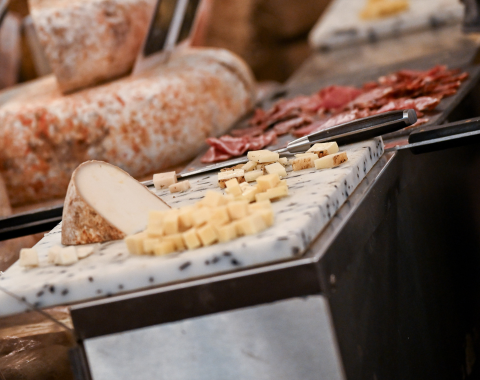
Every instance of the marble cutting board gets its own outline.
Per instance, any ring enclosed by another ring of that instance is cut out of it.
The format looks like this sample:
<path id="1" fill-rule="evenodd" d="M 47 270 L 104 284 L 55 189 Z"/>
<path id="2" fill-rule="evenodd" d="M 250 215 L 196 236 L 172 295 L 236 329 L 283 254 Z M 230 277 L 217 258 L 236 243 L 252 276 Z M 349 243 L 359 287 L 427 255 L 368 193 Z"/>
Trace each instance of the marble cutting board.
<path id="1" fill-rule="evenodd" d="M 359 143 L 341 147 L 341 151 L 347 151 L 348 161 L 337 168 L 320 170 L 312 169 L 289 173 L 287 179 L 290 195 L 274 203 L 275 222 L 274 226 L 257 235 L 244 237 L 225 243 L 161 257 L 129 255 L 123 240 L 99 244 L 95 254 L 69 267 L 55 266 L 47 263 L 47 252 L 50 247 L 61 243 L 61 223 L 36 244 L 40 260 L 40 267 L 28 269 L 20 267 L 17 262 L 0 275 L 0 317 L 29 310 L 28 304 L 41 308 L 72 303 L 165 284 L 273 262 L 301 256 L 312 241 L 320 232 L 383 154 L 384 146 L 381 137 Z M 199 201 L 207 189 L 218 190 L 216 173 L 207 173 L 190 179 L 192 189 L 184 193 L 170 194 L 167 190 L 154 191 L 175 209 Z"/>

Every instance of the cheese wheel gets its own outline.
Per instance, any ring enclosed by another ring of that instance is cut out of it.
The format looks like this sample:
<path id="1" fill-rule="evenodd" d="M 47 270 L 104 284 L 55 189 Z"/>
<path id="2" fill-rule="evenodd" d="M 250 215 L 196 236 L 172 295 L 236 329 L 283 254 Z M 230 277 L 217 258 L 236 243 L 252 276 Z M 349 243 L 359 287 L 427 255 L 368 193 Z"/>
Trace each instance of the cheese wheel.
<path id="1" fill-rule="evenodd" d="M 145 187 L 121 169 L 108 163 L 97 161 L 89 161 L 79 166 L 72 175 L 64 205 L 62 220 L 62 244 L 67 245 L 87 244 L 122 239 L 126 236 L 142 231 L 146 228 L 148 212 L 152 210 L 168 210 L 169 206 Z"/>
<path id="2" fill-rule="evenodd" d="M 64 96 L 60 93 L 53 77 L 48 77 L 6 93 L 0 93 L 0 100 L 9 98 L 0 108 L 0 172 L 4 177 L 12 205 L 39 201 L 64 196 L 72 172 L 81 163 L 88 160 L 102 160 L 119 166 L 133 176 L 140 177 L 185 162 L 199 154 L 207 137 L 222 134 L 243 114 L 252 107 L 254 83 L 251 73 L 242 61 L 231 53 L 218 49 L 190 49 L 176 53 L 168 63 L 136 77 L 128 77 L 69 95 Z"/>
<path id="3" fill-rule="evenodd" d="M 40 42 L 44 48 L 45 54 L 63 92 L 69 92 L 126 74 L 132 67 L 148 28 L 149 23 L 155 4 L 154 0 L 28 0 L 33 22 Z"/>

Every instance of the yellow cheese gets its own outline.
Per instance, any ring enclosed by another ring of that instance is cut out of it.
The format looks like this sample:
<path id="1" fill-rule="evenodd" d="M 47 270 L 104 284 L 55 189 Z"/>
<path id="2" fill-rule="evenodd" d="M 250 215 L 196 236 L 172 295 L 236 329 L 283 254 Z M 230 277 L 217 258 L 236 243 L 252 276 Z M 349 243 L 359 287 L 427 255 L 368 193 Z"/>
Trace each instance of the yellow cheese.
<path id="1" fill-rule="evenodd" d="M 58 254 L 55 259 L 55 264 L 57 265 L 61 265 L 65 266 L 74 264 L 74 263 L 78 262 L 78 257 L 76 252 L 76 248 L 73 246 L 67 246 L 69 247 L 62 248 L 62 249 Z"/>
<path id="2" fill-rule="evenodd" d="M 182 192 L 187 190 L 190 189 L 190 182 L 187 180 L 180 182 L 170 185 L 169 188 L 170 193 Z"/>
<path id="3" fill-rule="evenodd" d="M 160 244 L 160 239 L 158 238 L 147 238 L 143 240 L 143 247 L 144 253 L 149 254 L 153 254 L 154 250 L 154 248 L 159 242 Z"/>
<path id="4" fill-rule="evenodd" d="M 275 162 L 279 160 L 279 155 L 278 153 L 267 150 L 258 150 L 256 151 L 252 151 L 248 152 L 247 156 L 249 160 L 254 161 L 258 163 L 273 162 Z"/>
<path id="5" fill-rule="evenodd" d="M 47 261 L 52 264 L 55 262 L 57 256 L 60 252 L 62 248 L 61 246 L 57 245 L 55 245 L 48 250 L 48 254 Z"/>
<path id="6" fill-rule="evenodd" d="M 206 223 L 210 220 L 212 212 L 213 211 L 209 208 L 204 207 L 197 210 L 195 210 L 192 214 L 192 218 L 193 224 L 196 228 Z"/>
<path id="7" fill-rule="evenodd" d="M 175 170 L 171 172 L 168 172 L 156 174 L 153 175 L 153 182 L 156 189 L 158 190 L 166 188 L 173 184 L 177 183 L 177 179 Z"/>
<path id="8" fill-rule="evenodd" d="M 245 234 L 243 230 L 242 224 L 242 220 L 245 219 L 244 217 L 243 219 L 237 220 L 232 222 L 231 224 L 235 227 L 236 233 L 238 237 L 244 236 Z"/>
<path id="9" fill-rule="evenodd" d="M 197 230 L 194 228 L 191 229 L 183 233 L 182 236 L 184 242 L 187 248 L 191 250 L 199 247 L 202 245 L 200 240 L 197 234 Z"/>
<path id="10" fill-rule="evenodd" d="M 309 156 L 308 157 L 304 157 L 298 158 L 292 161 L 292 167 L 294 171 L 297 171 L 315 167 L 313 158 Z"/>
<path id="11" fill-rule="evenodd" d="M 39 262 L 38 255 L 36 249 L 32 248 L 24 248 L 20 250 L 20 252 L 19 265 L 23 267 L 35 267 L 39 266 Z"/>
<path id="12" fill-rule="evenodd" d="M 339 165 L 347 161 L 348 159 L 346 152 L 342 152 L 340 153 L 334 154 L 323 157 L 316 160 L 314 161 L 316 169 L 320 169 L 331 168 Z"/>
<path id="13" fill-rule="evenodd" d="M 216 242 L 218 239 L 217 233 L 211 224 L 207 224 L 197 229 L 197 233 L 203 245 L 206 246 L 210 245 Z"/>
<path id="14" fill-rule="evenodd" d="M 246 182 L 251 182 L 256 181 L 256 179 L 264 174 L 263 170 L 255 170 L 245 173 L 245 178 Z"/>
<path id="15" fill-rule="evenodd" d="M 266 229 L 267 227 L 261 215 L 257 213 L 256 213 L 241 219 L 238 223 L 240 224 L 241 228 L 241 229 L 245 235 L 252 235 L 260 232 Z"/>
<path id="16" fill-rule="evenodd" d="M 186 249 L 183 239 L 182 234 L 180 233 L 177 234 L 169 235 L 162 238 L 162 241 L 168 241 L 173 243 L 176 251 L 181 251 Z"/>
<path id="17" fill-rule="evenodd" d="M 162 222 L 165 215 L 165 211 L 155 210 L 151 210 L 153 211 L 149 211 L 148 216 L 148 225 L 161 225 Z"/>
<path id="18" fill-rule="evenodd" d="M 235 196 L 231 194 L 225 194 L 224 196 L 225 204 L 228 204 L 230 202 L 235 201 Z"/>
<path id="19" fill-rule="evenodd" d="M 143 242 L 146 237 L 147 239 L 147 235 L 146 232 L 141 232 L 136 234 L 127 236 L 125 239 L 125 242 L 127 246 L 128 251 L 132 254 L 141 255 L 145 253 L 144 248 Z"/>
<path id="20" fill-rule="evenodd" d="M 273 210 L 271 203 L 269 199 L 268 199 L 248 205 L 248 211 L 249 213 L 253 213 L 258 210 L 262 209 Z"/>
<path id="21" fill-rule="evenodd" d="M 256 201 L 259 202 L 267 200 L 276 200 L 280 198 L 288 195 L 288 187 L 286 186 L 281 186 L 270 189 L 263 193 L 256 194 Z"/>
<path id="22" fill-rule="evenodd" d="M 163 225 L 159 224 L 155 224 L 151 225 L 148 225 L 146 231 L 147 236 L 152 238 L 155 237 L 160 237 L 164 235 L 164 230 Z"/>
<path id="23" fill-rule="evenodd" d="M 243 165 L 242 169 L 246 172 L 247 172 L 251 171 L 255 169 L 257 163 L 253 161 L 249 161 L 244 165 Z"/>
<path id="24" fill-rule="evenodd" d="M 252 187 L 248 189 L 242 194 L 243 198 L 249 202 L 253 202 L 255 199 L 255 195 L 260 192 L 259 191 L 258 186 L 252 186 Z"/>
<path id="25" fill-rule="evenodd" d="M 228 204 L 227 207 L 229 215 L 232 220 L 237 220 L 247 216 L 248 212 L 248 202 L 249 201 L 246 200 L 242 201 L 235 201 Z"/>
<path id="26" fill-rule="evenodd" d="M 274 223 L 274 214 L 272 209 L 261 208 L 261 209 L 254 211 L 257 213 L 262 217 L 267 227 L 269 227 L 273 225 Z"/>
<path id="27" fill-rule="evenodd" d="M 174 244 L 170 241 L 161 241 L 161 242 L 157 244 L 154 248 L 154 255 L 159 256 L 168 254 L 174 252 L 175 250 Z"/>
<path id="28" fill-rule="evenodd" d="M 280 177 L 286 177 L 287 175 L 287 173 L 284 166 L 283 166 L 278 162 L 275 163 L 270 165 L 267 165 L 265 168 L 268 174 L 276 174 Z"/>
<path id="29" fill-rule="evenodd" d="M 192 227 L 193 223 L 192 214 L 194 210 L 193 207 L 182 207 L 179 211 L 178 217 L 179 219 L 179 226 L 180 230 L 184 231 Z"/>
<path id="30" fill-rule="evenodd" d="M 224 198 L 222 194 L 218 192 L 210 190 L 207 190 L 204 197 L 200 202 L 203 205 L 209 207 L 217 207 L 224 204 L 225 202 Z"/>
<path id="31" fill-rule="evenodd" d="M 312 146 L 307 152 L 308 153 L 315 153 L 319 158 L 332 154 L 337 153 L 339 150 L 338 146 L 336 142 L 331 142 L 327 143 L 317 143 Z"/>
<path id="32" fill-rule="evenodd" d="M 288 186 L 286 180 L 280 180 L 279 183 L 274 187 L 287 186 Z"/>
<path id="33" fill-rule="evenodd" d="M 284 157 L 280 158 L 278 162 L 282 165 L 285 166 L 289 166 L 290 164 L 287 157 Z"/>
<path id="34" fill-rule="evenodd" d="M 230 218 L 229 213 L 227 209 L 228 206 L 221 206 L 216 208 L 215 208 L 212 213 L 210 219 L 210 223 L 215 226 L 218 226 L 226 224 L 230 222 Z"/>
<path id="35" fill-rule="evenodd" d="M 164 218 L 163 223 L 164 234 L 166 235 L 175 234 L 179 232 L 179 215 L 178 210 L 169 210 L 166 214 Z"/>
<path id="36" fill-rule="evenodd" d="M 275 174 L 270 174 L 258 177 L 257 180 L 257 186 L 259 190 L 260 191 L 265 191 L 268 189 L 274 188 L 280 181 L 280 178 L 278 174 L 274 173 Z"/>
<path id="37" fill-rule="evenodd" d="M 317 159 L 318 157 L 316 153 L 298 153 L 300 154 L 295 154 L 295 157 L 298 158 L 308 158 Z"/>
<path id="38" fill-rule="evenodd" d="M 234 178 L 237 178 L 238 182 L 243 182 L 245 178 L 244 179 L 245 171 L 242 169 L 234 169 L 236 170 L 232 170 L 218 173 L 218 183 L 220 187 L 224 189 L 226 186 L 226 182 Z"/>
<path id="39" fill-rule="evenodd" d="M 235 223 L 232 223 L 222 226 L 217 229 L 218 236 L 218 240 L 221 242 L 226 242 L 235 239 L 237 236 L 237 230 L 236 225 Z"/>
<path id="40" fill-rule="evenodd" d="M 242 191 L 236 178 L 234 178 L 225 182 L 226 187 L 226 191 L 230 194 L 236 196 L 242 195 Z"/>
<path id="41" fill-rule="evenodd" d="M 245 182 L 244 182 L 240 184 L 239 183 L 240 189 L 241 187 L 242 193 L 243 193 L 252 187 L 249 183 Z"/>

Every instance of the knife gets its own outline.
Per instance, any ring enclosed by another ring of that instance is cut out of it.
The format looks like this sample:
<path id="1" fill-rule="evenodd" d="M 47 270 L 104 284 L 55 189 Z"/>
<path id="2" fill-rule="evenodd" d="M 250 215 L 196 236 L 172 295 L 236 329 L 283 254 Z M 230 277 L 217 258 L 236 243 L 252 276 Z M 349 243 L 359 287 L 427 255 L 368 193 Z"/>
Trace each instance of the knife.
<path id="1" fill-rule="evenodd" d="M 365 140 L 401 129 L 414 124 L 417 120 L 416 112 L 411 108 L 406 110 L 398 110 L 367 117 L 348 122 L 322 130 L 300 138 L 288 143 L 286 147 L 275 151 L 276 152 L 283 155 L 290 155 L 308 150 L 313 144 L 332 141 L 336 141 L 340 145 L 349 144 Z M 194 171 L 177 174 L 177 178 L 184 178 L 219 169 L 247 162 L 248 158 L 245 156 L 215 164 L 209 165 Z M 144 182 L 148 186 L 153 184 L 153 180 Z"/>

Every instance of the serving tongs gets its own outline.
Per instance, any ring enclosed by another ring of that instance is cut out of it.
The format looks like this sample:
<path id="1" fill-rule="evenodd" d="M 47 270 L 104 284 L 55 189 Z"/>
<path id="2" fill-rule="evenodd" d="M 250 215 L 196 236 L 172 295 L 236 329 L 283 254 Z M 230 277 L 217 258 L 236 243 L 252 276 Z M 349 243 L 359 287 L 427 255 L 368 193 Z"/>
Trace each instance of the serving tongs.
<path id="1" fill-rule="evenodd" d="M 335 141 L 339 145 L 344 145 L 366 140 L 378 136 L 393 132 L 414 124 L 417 120 L 416 112 L 412 109 L 407 109 L 388 112 L 351 121 L 316 132 L 292 141 L 284 148 L 279 149 L 274 151 L 284 156 L 293 155 L 293 154 L 307 151 L 314 143 L 319 143 Z M 237 165 L 248 161 L 248 157 L 242 157 L 230 160 L 215 164 L 209 165 L 194 171 L 178 174 L 176 178 L 183 178 L 203 173 Z"/>

